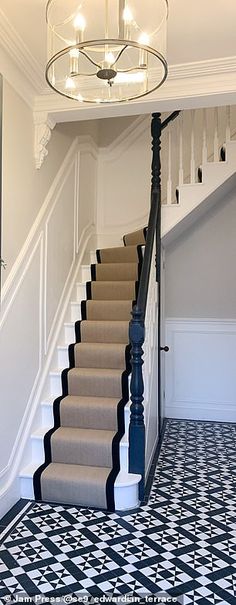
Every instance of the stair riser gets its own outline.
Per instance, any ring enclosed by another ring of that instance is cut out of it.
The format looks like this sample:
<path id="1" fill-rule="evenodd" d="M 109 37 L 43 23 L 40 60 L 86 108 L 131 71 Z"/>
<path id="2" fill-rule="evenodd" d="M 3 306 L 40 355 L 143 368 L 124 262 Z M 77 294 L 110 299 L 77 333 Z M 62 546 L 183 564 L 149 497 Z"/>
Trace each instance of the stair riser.
<path id="1" fill-rule="evenodd" d="M 42 404 L 42 425 L 47 426 L 53 426 L 54 422 L 53 415 L 53 406 L 50 404 Z"/>
<path id="2" fill-rule="evenodd" d="M 74 325 L 72 324 L 64 324 L 64 340 L 66 345 L 68 345 L 74 342 L 75 342 L 75 332 Z"/>
<path id="3" fill-rule="evenodd" d="M 51 404 L 42 404 L 42 425 L 45 426 L 53 426 L 54 422 L 53 413 L 53 405 Z M 130 410 L 129 406 L 125 406 L 125 431 L 127 435 L 128 433 L 130 417 Z"/>
<path id="4" fill-rule="evenodd" d="M 115 506 L 116 510 L 131 510 L 139 506 L 138 487 L 138 483 L 134 484 L 120 487 L 115 486 L 114 491 L 115 502 Z M 20 489 L 21 497 L 26 499 L 35 500 L 33 485 L 33 481 L 32 477 L 20 477 Z"/>
<path id="5" fill-rule="evenodd" d="M 81 306 L 80 302 L 72 302 L 71 305 L 70 315 L 71 321 L 71 322 L 75 323 L 74 322 L 81 320 Z"/>
<path id="6" fill-rule="evenodd" d="M 139 494 L 138 483 L 133 485 L 124 487 L 117 487 L 115 486 L 114 490 L 115 506 L 115 510 L 118 511 L 127 510 L 131 510 L 135 508 L 138 508 L 139 504 Z"/>
<path id="7" fill-rule="evenodd" d="M 20 494 L 22 498 L 31 500 L 35 500 L 34 490 L 33 485 L 33 478 L 31 477 L 20 477 Z"/>
<path id="8" fill-rule="evenodd" d="M 32 436 L 31 439 L 32 459 L 34 463 L 38 463 L 38 465 L 42 464 L 44 462 L 45 458 L 44 446 L 44 442 L 43 438 L 35 437 Z"/>
<path id="9" fill-rule="evenodd" d="M 61 379 L 61 375 L 59 372 L 58 374 L 50 373 L 50 394 L 54 396 L 55 397 L 60 396 L 62 393 Z"/>
<path id="10" fill-rule="evenodd" d="M 82 265 L 81 276 L 81 281 L 86 283 L 86 282 L 91 280 L 91 270 L 90 265 L 84 265 L 83 267 Z"/>
<path id="11" fill-rule="evenodd" d="M 58 347 L 57 352 L 58 364 L 58 368 L 63 369 L 68 367 L 69 365 L 68 348 L 62 348 Z"/>
<path id="12" fill-rule="evenodd" d="M 90 251 L 90 260 L 91 264 L 93 264 L 97 263 L 97 259 L 96 252 L 94 251 Z"/>
<path id="13" fill-rule="evenodd" d="M 39 465 L 43 463 L 45 458 L 44 445 L 44 439 L 37 436 L 31 435 L 31 442 L 32 458 L 33 462 Z M 128 443 L 126 440 L 125 442 L 121 442 L 120 447 L 120 469 L 123 471 L 128 472 Z M 51 426 L 54 426 L 52 421 Z M 50 426 L 50 424 L 46 425 Z"/>
<path id="14" fill-rule="evenodd" d="M 85 299 L 86 299 L 86 285 L 83 283 L 77 283 L 76 286 L 76 299 L 79 303 L 80 302 Z"/>

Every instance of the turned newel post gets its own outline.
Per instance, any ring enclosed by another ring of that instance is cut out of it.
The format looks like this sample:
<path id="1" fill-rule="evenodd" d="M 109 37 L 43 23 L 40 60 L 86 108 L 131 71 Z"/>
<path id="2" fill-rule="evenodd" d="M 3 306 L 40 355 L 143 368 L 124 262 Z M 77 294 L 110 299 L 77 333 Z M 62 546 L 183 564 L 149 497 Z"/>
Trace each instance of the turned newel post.
<path id="1" fill-rule="evenodd" d="M 129 472 L 143 475 L 139 487 L 139 498 L 143 501 L 144 493 L 145 456 L 145 433 L 144 416 L 143 397 L 144 387 L 142 371 L 143 359 L 142 360 L 143 352 L 142 346 L 144 342 L 145 332 L 143 314 L 136 305 L 132 312 L 132 319 L 130 323 L 129 332 L 131 347 L 131 361 L 132 371 L 130 387 L 131 397 L 129 436 Z"/>

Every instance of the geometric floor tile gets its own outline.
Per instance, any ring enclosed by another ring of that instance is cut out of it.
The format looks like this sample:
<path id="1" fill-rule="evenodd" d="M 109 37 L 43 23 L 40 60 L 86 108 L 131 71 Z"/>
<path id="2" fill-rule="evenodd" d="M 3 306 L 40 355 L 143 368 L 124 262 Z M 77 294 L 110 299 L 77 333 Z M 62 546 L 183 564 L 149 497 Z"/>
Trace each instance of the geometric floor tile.
<path id="1" fill-rule="evenodd" d="M 0 603 L 4 603 L 4 597 L 12 598 L 17 595 L 58 597 L 68 596 L 81 598 L 106 595 L 114 598 L 123 595 L 140 598 L 165 593 L 186 605 L 236 605 L 236 424 L 211 422 L 167 420 L 166 427 L 149 500 L 136 511 L 118 514 L 76 507 L 38 503 L 29 503 L 19 517 L 3 533 L 0 543 Z"/>

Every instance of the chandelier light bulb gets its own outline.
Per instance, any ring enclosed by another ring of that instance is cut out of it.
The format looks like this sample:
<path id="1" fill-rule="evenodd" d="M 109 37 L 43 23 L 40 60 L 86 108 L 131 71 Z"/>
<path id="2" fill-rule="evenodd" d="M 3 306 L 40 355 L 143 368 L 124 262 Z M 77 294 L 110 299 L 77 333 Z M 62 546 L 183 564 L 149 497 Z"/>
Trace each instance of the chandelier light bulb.
<path id="1" fill-rule="evenodd" d="M 131 28 L 133 21 L 133 16 L 131 11 L 129 7 L 125 7 L 123 12 L 124 28 L 124 36 L 127 40 L 131 39 Z"/>
<path id="2" fill-rule="evenodd" d="M 130 24 L 133 20 L 133 16 L 131 11 L 129 7 L 125 7 L 123 13 L 123 18 L 126 24 Z"/>
<path id="3" fill-rule="evenodd" d="M 84 37 L 84 33 L 86 26 L 86 21 L 82 14 L 78 13 L 76 17 L 75 18 L 73 23 L 76 35 L 76 43 L 84 42 L 83 41 Z"/>
<path id="4" fill-rule="evenodd" d="M 73 91 L 76 87 L 74 80 L 70 77 L 67 77 L 66 80 L 65 85 L 65 89 L 68 91 Z"/>
<path id="5" fill-rule="evenodd" d="M 79 50 L 76 48 L 69 50 L 70 64 L 70 75 L 74 75 L 78 73 L 79 67 Z"/>
<path id="6" fill-rule="evenodd" d="M 86 26 L 86 22 L 85 19 L 82 14 L 78 13 L 75 18 L 73 23 L 75 30 L 84 31 Z"/>
<path id="7" fill-rule="evenodd" d="M 113 54 L 113 53 L 110 52 L 105 54 L 105 61 L 107 65 L 111 66 L 115 62 L 115 58 Z"/>
<path id="8" fill-rule="evenodd" d="M 141 44 L 145 45 L 149 45 L 150 39 L 149 35 L 144 32 L 143 31 L 139 37 L 138 42 Z"/>
<path id="9" fill-rule="evenodd" d="M 148 67 L 147 66 L 148 58 L 148 52 L 141 48 L 139 54 L 139 67 L 144 68 Z M 143 31 L 139 37 L 138 42 L 141 45 L 148 46 L 150 40 L 148 35 L 144 32 Z"/>

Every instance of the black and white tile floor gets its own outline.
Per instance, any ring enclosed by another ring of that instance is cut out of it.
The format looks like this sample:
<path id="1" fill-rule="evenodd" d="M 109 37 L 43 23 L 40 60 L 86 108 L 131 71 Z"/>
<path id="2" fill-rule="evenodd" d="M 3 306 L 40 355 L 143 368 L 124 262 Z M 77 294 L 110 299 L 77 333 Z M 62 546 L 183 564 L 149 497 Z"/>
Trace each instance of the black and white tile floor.
<path id="1" fill-rule="evenodd" d="M 195 603 L 200 605 L 217 604 L 236 604 L 236 424 L 230 424 L 169 420 L 167 424 L 149 501 L 137 511 L 119 514 L 67 506 L 28 502 L 9 525 L 2 529 L 0 552 L 0 602 L 4 603 L 5 596 L 25 594 L 30 596 L 41 595 L 52 597 L 67 595 L 110 595 L 114 597 L 120 595 L 140 596 L 154 595 L 163 590 L 173 596 L 184 595 L 184 605 Z"/>

